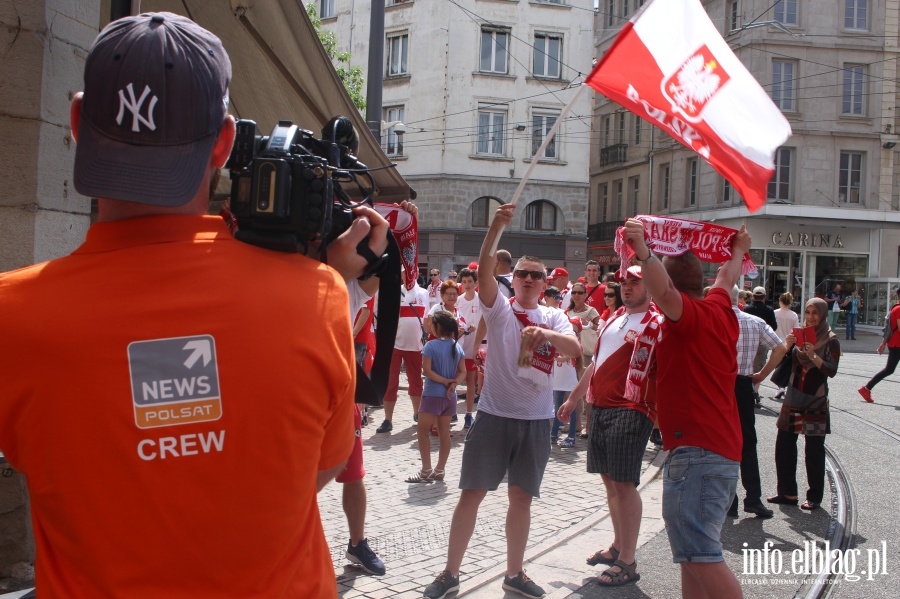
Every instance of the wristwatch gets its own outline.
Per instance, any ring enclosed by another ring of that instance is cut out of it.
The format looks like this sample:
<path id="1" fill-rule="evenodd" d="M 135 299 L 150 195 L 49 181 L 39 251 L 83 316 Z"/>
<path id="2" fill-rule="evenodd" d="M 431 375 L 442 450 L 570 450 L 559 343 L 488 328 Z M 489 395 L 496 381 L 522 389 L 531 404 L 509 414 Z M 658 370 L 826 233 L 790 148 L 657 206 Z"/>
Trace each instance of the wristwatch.
<path id="1" fill-rule="evenodd" d="M 641 265 L 647 265 L 655 256 L 652 251 L 649 251 L 648 257 L 644 259 L 639 259 L 635 254 L 634 262 Z"/>

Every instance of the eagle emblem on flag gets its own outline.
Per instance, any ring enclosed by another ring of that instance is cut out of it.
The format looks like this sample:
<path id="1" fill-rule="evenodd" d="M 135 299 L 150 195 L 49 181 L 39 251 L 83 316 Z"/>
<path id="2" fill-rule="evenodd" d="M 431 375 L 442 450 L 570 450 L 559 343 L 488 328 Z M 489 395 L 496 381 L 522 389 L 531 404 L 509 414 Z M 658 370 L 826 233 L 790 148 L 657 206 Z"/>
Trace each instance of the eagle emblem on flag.
<path id="1" fill-rule="evenodd" d="M 680 113 L 688 122 L 697 123 L 702 121 L 701 114 L 705 106 L 725 84 L 731 78 L 712 54 L 708 47 L 704 44 L 689 57 L 680 67 L 677 71 L 663 81 L 662 90 L 665 97 L 670 101 L 673 111 Z"/>

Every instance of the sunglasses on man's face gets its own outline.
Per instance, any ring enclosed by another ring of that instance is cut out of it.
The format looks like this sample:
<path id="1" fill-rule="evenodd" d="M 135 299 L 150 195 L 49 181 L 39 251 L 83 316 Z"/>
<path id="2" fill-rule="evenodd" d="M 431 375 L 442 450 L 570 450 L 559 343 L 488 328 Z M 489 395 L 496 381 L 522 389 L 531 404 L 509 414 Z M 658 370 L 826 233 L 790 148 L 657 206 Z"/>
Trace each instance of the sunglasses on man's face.
<path id="1" fill-rule="evenodd" d="M 520 279 L 524 279 L 530 275 L 533 280 L 543 280 L 546 273 L 543 271 L 537 270 L 539 271 L 521 270 L 518 269 L 514 271 L 515 276 Z"/>
<path id="2" fill-rule="evenodd" d="M 556 301 L 560 301 L 562 299 L 561 296 L 557 295 L 549 295 L 548 298 Z"/>
<path id="3" fill-rule="evenodd" d="M 431 273 L 430 276 L 433 277 L 437 277 L 438 275 L 438 273 Z"/>

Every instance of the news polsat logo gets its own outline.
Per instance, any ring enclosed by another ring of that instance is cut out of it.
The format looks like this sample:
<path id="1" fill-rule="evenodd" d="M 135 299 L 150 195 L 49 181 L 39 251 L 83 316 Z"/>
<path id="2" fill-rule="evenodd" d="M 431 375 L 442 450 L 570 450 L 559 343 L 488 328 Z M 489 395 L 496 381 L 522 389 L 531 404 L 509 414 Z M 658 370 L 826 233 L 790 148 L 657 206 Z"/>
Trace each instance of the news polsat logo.
<path id="1" fill-rule="evenodd" d="M 142 429 L 219 420 L 222 415 L 222 409 L 214 338 L 209 335 L 136 341 L 129 344 L 128 354 L 136 425 Z"/>

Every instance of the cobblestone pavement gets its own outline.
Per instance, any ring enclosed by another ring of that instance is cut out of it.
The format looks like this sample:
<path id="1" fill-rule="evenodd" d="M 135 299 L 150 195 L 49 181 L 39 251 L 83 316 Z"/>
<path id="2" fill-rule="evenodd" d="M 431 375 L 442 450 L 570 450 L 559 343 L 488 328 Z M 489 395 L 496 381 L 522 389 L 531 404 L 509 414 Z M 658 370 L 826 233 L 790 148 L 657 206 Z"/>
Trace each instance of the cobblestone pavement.
<path id="1" fill-rule="evenodd" d="M 372 599 L 422 597 L 422 590 L 445 565 L 450 522 L 459 495 L 458 480 L 465 432 L 462 428 L 465 405 L 461 400 L 459 422 L 454 425 L 451 451 L 444 483 L 407 484 L 405 478 L 418 471 L 420 464 L 411 404 L 401 381 L 401 390 L 394 416 L 394 428 L 392 434 L 378 434 L 374 431 L 384 418 L 381 410 L 370 411 L 370 424 L 362 429 L 368 504 L 366 532 L 370 545 L 385 562 L 387 573 L 382 577 L 372 576 L 348 564 L 344 554 L 348 541 L 347 523 L 342 508 L 340 484 L 330 483 L 318 496 L 326 538 L 331 548 L 340 597 L 348 598 L 363 597 Z M 539 545 L 566 538 L 566 532 L 605 510 L 606 498 L 599 476 L 586 474 L 586 441 L 579 438 L 574 449 L 553 448 L 541 488 L 541 498 L 534 501 L 528 553 Z M 506 548 L 504 525 L 507 505 L 506 486 L 504 482 L 497 491 L 489 494 L 481 505 L 478 521 L 461 569 L 464 580 L 483 579 L 504 571 Z M 654 461 L 659 452 L 649 443 L 644 458 L 644 470 Z M 437 438 L 432 437 L 432 456 L 436 462 Z"/>

